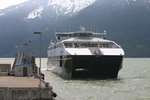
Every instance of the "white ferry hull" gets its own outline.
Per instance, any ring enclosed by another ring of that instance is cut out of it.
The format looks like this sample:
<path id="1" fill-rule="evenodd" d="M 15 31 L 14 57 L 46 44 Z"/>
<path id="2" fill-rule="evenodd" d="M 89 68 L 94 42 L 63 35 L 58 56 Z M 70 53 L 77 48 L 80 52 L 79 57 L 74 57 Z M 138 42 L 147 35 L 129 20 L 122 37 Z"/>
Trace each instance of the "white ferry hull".
<path id="1" fill-rule="evenodd" d="M 117 78 L 119 70 L 123 67 L 122 66 L 123 56 L 119 55 L 110 55 L 112 56 L 106 55 L 97 56 L 95 55 L 67 55 L 69 56 L 65 56 L 49 57 L 48 60 L 48 65 L 49 67 L 53 65 L 54 66 L 55 66 L 52 71 L 53 72 L 58 75 L 62 77 L 69 78 Z"/>

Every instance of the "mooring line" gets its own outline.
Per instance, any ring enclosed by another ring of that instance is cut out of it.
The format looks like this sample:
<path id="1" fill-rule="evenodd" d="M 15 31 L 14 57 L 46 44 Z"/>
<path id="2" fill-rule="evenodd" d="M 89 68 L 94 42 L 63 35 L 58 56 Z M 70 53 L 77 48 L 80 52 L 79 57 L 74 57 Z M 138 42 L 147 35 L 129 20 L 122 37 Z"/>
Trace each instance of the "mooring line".
<path id="1" fill-rule="evenodd" d="M 64 100 L 59 96 L 57 95 L 60 99 L 60 100 Z"/>
<path id="2" fill-rule="evenodd" d="M 35 96 L 30 99 L 31 100 L 37 96 L 38 94 L 44 90 L 44 88 L 39 92 L 35 95 Z"/>

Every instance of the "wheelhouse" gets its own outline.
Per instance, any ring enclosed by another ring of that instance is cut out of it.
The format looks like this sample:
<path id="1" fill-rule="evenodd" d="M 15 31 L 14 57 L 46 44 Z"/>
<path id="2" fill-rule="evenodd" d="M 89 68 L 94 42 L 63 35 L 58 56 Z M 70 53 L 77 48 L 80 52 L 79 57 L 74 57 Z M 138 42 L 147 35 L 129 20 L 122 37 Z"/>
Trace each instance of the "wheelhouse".
<path id="1" fill-rule="evenodd" d="M 106 39 L 106 38 L 107 35 L 105 30 L 104 33 L 95 33 L 88 31 L 80 31 L 78 32 L 56 32 L 55 35 L 57 41 L 61 41 L 69 38 L 76 37 L 82 38 L 87 37 L 85 38 L 90 37 L 92 37 L 90 38 L 95 37 L 105 39 Z"/>

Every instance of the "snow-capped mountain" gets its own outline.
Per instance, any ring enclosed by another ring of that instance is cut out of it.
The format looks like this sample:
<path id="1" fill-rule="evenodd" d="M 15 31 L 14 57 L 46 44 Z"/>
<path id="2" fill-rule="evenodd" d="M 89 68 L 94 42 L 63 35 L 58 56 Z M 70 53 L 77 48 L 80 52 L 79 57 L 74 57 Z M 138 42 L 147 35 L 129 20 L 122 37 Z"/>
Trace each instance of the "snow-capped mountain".
<path id="1" fill-rule="evenodd" d="M 29 1 L 13 6 L 11 6 L 5 9 L 0 9 L 0 42 L 4 42 L 1 44 L 0 45 L 0 56 L 12 56 L 15 51 L 14 46 L 15 45 L 19 44 L 20 45 L 27 41 L 32 41 L 32 45 L 34 45 L 34 47 L 38 47 L 38 43 L 36 43 L 37 40 L 33 37 L 35 37 L 33 33 L 33 32 L 38 31 L 45 33 L 42 37 L 44 40 L 48 40 L 48 41 L 45 42 L 45 51 L 49 43 L 49 41 L 50 38 L 54 38 L 54 34 L 53 36 L 54 31 L 58 26 L 71 17 L 77 15 L 80 10 L 84 9 L 96 1 L 97 0 L 29 0 Z M 38 51 L 34 51 L 35 54 Z M 46 52 L 44 52 L 44 55 L 46 55 Z M 22 48 L 23 51 L 23 47 L 19 47 Z M 8 48 L 10 49 L 5 49 Z"/>
<path id="2" fill-rule="evenodd" d="M 73 12 L 74 13 L 79 11 L 90 5 L 97 0 L 49 0 L 48 2 L 48 6 L 51 5 L 57 5 L 52 8 L 56 11 L 61 10 L 59 11 L 64 11 L 66 12 L 61 12 L 65 14 L 66 14 L 70 12 Z"/>
<path id="3" fill-rule="evenodd" d="M 14 6 L 4 9 L 0 10 L 0 16 L 4 16 L 6 14 L 10 12 L 15 11 L 18 13 L 21 8 L 24 8 L 29 10 L 30 8 L 30 12 L 28 12 L 28 14 L 24 16 L 25 21 L 27 19 L 32 19 L 37 18 L 35 17 L 41 18 L 41 16 L 44 10 L 48 10 L 48 8 L 51 12 L 48 13 L 54 14 L 54 13 L 58 15 L 56 16 L 62 15 L 66 15 L 67 13 L 70 17 L 71 16 L 76 13 L 88 6 L 95 2 L 97 0 L 31 0 L 29 1 L 28 1 L 24 3 Z"/>
<path id="4" fill-rule="evenodd" d="M 128 57 L 135 57 L 139 56 L 144 57 L 144 56 L 148 57 L 150 56 L 149 49 L 150 47 L 148 43 L 150 43 L 149 34 L 150 30 L 149 25 L 150 27 L 149 19 L 150 21 L 150 0 L 29 0 L 29 1 L 13 6 L 0 10 L 0 56 L 7 57 L 13 57 L 17 50 L 13 47 L 19 44 L 18 49 L 23 52 L 24 47 L 22 44 L 28 41 L 32 41 L 32 48 L 34 48 L 34 54 L 38 54 L 39 42 L 38 44 L 39 37 L 32 34 L 36 31 L 42 32 L 42 56 L 46 57 L 47 48 L 51 39 L 55 40 L 54 33 L 56 28 L 59 32 L 68 31 L 78 31 L 81 24 L 85 27 L 87 31 L 103 32 L 103 30 L 107 30 L 108 37 L 113 40 L 122 45 Z"/>

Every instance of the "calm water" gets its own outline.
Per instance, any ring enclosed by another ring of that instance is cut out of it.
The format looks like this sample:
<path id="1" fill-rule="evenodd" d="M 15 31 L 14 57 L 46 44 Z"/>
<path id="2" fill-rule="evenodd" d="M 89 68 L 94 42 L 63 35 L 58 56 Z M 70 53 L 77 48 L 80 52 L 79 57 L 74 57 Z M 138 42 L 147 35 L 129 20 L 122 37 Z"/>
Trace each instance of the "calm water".
<path id="1" fill-rule="evenodd" d="M 55 100 L 62 100 L 59 98 L 62 98 L 64 100 L 150 100 L 150 58 L 126 58 L 124 59 L 123 68 L 119 73 L 118 75 L 118 79 L 107 79 L 103 80 L 89 79 L 77 79 L 71 80 L 63 79 L 46 70 L 47 66 L 46 64 L 47 62 L 47 58 L 42 58 L 42 73 L 46 74 L 45 75 L 45 81 L 50 82 L 50 83 L 53 87 L 53 89 L 57 94 L 60 97 L 56 97 Z M 13 62 L 14 58 L 0 58 L 0 62 L 9 62 L 13 64 Z M 36 64 L 39 65 L 39 58 L 36 59 Z"/>

